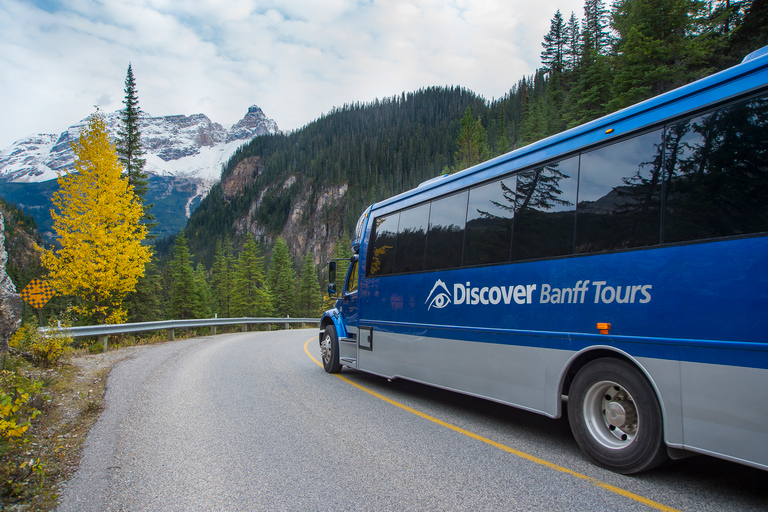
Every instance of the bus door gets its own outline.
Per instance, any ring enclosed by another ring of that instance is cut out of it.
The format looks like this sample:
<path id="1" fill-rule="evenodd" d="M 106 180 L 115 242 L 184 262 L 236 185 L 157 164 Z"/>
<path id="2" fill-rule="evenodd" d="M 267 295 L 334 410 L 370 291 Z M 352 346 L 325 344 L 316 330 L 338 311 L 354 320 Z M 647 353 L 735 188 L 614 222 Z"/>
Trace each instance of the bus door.
<path id="1" fill-rule="evenodd" d="M 340 316 L 347 332 L 347 337 L 339 337 L 339 359 L 342 364 L 355 364 L 357 359 L 357 344 L 359 315 L 358 302 L 358 257 L 354 256 L 347 274 L 347 278 L 344 287 L 339 308 Z"/>

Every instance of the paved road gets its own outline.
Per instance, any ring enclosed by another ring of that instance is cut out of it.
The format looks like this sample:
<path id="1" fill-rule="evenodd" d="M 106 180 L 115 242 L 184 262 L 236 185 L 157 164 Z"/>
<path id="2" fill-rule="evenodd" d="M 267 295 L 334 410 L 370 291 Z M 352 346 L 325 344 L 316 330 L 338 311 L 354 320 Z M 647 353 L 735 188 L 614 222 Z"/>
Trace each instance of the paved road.
<path id="1" fill-rule="evenodd" d="M 585 462 L 564 420 L 553 420 L 495 404 L 407 382 L 387 380 L 345 370 L 342 379 L 326 374 L 303 349 L 307 340 L 309 353 L 319 360 L 315 329 L 273 332 L 228 334 L 155 345 L 116 366 L 108 380 L 106 409 L 87 437 L 81 468 L 67 486 L 59 511 L 224 511 L 228 510 L 279 511 L 429 511 L 469 510 L 476 511 L 618 511 L 649 510 L 728 511 L 768 510 L 768 473 L 706 457 L 694 457 L 650 473 L 625 478 Z"/>

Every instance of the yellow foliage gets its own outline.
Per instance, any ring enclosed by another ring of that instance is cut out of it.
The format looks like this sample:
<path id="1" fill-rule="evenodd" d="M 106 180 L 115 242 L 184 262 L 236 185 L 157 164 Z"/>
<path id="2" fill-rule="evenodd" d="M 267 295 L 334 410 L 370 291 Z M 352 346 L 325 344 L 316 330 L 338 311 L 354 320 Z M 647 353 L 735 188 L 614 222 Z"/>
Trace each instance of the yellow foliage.
<path id="1" fill-rule="evenodd" d="M 50 272 L 50 283 L 60 294 L 77 296 L 81 301 L 72 308 L 77 313 L 99 322 L 124 322 L 126 316 L 120 305 L 126 294 L 134 290 L 138 279 L 143 275 L 145 266 L 150 258 L 150 249 L 141 243 L 146 236 L 146 228 L 140 221 L 143 215 L 143 205 L 122 173 L 115 149 L 111 143 L 103 116 L 97 113 L 89 117 L 87 126 L 82 129 L 78 141 L 71 144 L 75 155 L 74 171 L 58 178 L 59 190 L 52 197 L 54 208 L 51 212 L 61 250 L 43 250 L 42 263 Z"/>
<path id="2" fill-rule="evenodd" d="M 31 355 L 36 363 L 45 366 L 49 366 L 57 363 L 59 359 L 72 350 L 71 346 L 73 339 L 67 332 L 68 325 L 62 325 L 60 330 L 54 319 L 50 319 L 47 334 L 39 333 L 36 321 L 30 321 L 21 326 L 11 337 L 9 341 L 10 346 Z"/>

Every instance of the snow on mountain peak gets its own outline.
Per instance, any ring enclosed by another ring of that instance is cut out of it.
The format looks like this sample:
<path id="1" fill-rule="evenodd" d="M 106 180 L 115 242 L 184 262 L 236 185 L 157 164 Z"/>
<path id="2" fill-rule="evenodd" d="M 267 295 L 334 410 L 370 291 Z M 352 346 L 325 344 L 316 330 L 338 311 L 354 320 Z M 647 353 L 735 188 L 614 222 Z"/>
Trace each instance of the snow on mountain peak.
<path id="1" fill-rule="evenodd" d="M 213 122 L 204 114 L 153 117 L 145 113 L 141 117 L 139 124 L 146 161 L 145 172 L 163 176 L 182 176 L 190 178 L 198 178 L 211 183 L 219 180 L 222 166 L 242 144 L 259 135 L 277 133 L 278 127 L 274 120 L 267 118 L 258 106 L 252 104 L 243 118 L 228 130 L 218 123 Z M 11 182 L 41 182 L 57 178 L 59 174 L 73 169 L 74 157 L 69 144 L 79 136 L 80 129 L 87 121 L 82 120 L 59 135 L 41 134 L 21 139 L 0 152 L 0 177 Z M 114 142 L 120 123 L 120 110 L 104 115 L 107 125 Z"/>

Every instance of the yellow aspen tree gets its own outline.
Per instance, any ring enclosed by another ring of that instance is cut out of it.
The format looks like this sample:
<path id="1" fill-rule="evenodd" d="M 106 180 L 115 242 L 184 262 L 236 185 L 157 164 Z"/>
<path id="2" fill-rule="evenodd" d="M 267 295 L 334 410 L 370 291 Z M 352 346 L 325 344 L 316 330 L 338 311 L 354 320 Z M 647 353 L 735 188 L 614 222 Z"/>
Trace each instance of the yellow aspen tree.
<path id="1" fill-rule="evenodd" d="M 51 212 L 60 250 L 43 250 L 42 262 L 49 272 L 49 282 L 58 293 L 77 297 L 72 310 L 86 321 L 100 323 L 123 323 L 127 317 L 121 302 L 126 294 L 134 290 L 138 280 L 144 273 L 146 263 L 150 260 L 150 249 L 141 243 L 146 236 L 146 228 L 140 221 L 144 213 L 141 201 L 135 194 L 127 179 L 123 177 L 115 148 L 110 141 L 104 118 L 97 112 L 89 117 L 86 126 L 81 129 L 79 139 L 71 145 L 75 156 L 74 171 L 58 177 L 59 190 L 52 197 L 54 208 Z"/>

